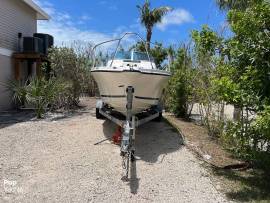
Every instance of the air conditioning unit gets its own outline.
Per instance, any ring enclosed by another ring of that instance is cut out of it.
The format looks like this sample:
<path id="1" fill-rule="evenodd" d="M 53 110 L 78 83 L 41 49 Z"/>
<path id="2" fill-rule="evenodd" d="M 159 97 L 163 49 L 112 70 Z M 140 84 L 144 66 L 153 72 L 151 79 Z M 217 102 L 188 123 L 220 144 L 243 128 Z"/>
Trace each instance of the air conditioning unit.
<path id="1" fill-rule="evenodd" d="M 39 38 L 35 37 L 23 37 L 23 52 L 38 53 L 43 53 L 43 40 Z"/>
<path id="2" fill-rule="evenodd" d="M 46 55 L 48 54 L 48 49 L 52 47 L 54 43 L 54 39 L 51 35 L 47 34 L 40 33 L 36 33 L 32 36 L 39 38 L 43 40 L 43 48 L 42 53 Z"/>

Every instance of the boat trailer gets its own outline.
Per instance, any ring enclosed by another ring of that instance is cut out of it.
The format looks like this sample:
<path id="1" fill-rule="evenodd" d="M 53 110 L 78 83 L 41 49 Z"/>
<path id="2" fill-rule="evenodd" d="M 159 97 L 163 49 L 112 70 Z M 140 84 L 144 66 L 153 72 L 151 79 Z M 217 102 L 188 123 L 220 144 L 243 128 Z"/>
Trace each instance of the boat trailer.
<path id="1" fill-rule="evenodd" d="M 96 114 L 97 118 L 102 118 L 102 117 L 106 118 L 110 120 L 122 128 L 122 134 L 120 142 L 120 154 L 123 160 L 122 166 L 125 171 L 125 175 L 123 178 L 128 181 L 129 171 L 129 163 L 135 161 L 135 145 L 136 131 L 136 127 L 137 127 L 150 121 L 155 119 L 160 120 L 162 116 L 161 110 L 157 108 L 150 111 L 152 112 L 145 117 L 140 119 L 131 113 L 133 100 L 134 89 L 131 85 L 126 88 L 126 97 L 127 101 L 126 108 L 126 119 L 124 120 L 117 117 L 112 114 L 110 109 L 105 106 L 102 100 L 98 100 L 96 104 Z M 94 144 L 97 145 L 107 140 L 107 139 L 98 142 Z"/>

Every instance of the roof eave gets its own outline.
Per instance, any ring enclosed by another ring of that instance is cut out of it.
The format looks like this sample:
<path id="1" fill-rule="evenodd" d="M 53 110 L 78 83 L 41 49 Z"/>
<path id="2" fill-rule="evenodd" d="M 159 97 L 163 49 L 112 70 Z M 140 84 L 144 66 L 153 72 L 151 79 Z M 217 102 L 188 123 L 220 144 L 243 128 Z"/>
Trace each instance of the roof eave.
<path id="1" fill-rule="evenodd" d="M 36 16 L 37 20 L 49 20 L 50 18 L 50 16 L 36 4 L 31 0 L 21 0 L 29 6 L 34 10 L 35 10 L 37 14 Z"/>
<path id="2" fill-rule="evenodd" d="M 37 13 L 37 20 L 50 20 L 51 17 L 46 13 Z"/>

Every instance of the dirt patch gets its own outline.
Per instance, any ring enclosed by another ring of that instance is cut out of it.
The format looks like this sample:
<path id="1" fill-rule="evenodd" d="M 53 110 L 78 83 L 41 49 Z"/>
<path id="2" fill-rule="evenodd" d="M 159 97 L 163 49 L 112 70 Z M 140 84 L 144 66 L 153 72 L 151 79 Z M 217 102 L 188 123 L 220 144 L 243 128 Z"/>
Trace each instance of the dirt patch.
<path id="1" fill-rule="evenodd" d="M 176 128 L 180 131 L 180 132 L 185 138 L 185 142 L 186 146 L 197 154 L 203 159 L 207 162 L 215 167 L 219 168 L 223 168 L 237 166 L 246 166 L 245 162 L 233 158 L 231 154 L 224 149 L 222 147 L 218 142 L 217 139 L 213 138 L 209 136 L 206 128 L 202 126 L 199 126 L 191 122 L 188 122 L 178 118 L 170 114 L 165 114 L 165 118 Z"/>

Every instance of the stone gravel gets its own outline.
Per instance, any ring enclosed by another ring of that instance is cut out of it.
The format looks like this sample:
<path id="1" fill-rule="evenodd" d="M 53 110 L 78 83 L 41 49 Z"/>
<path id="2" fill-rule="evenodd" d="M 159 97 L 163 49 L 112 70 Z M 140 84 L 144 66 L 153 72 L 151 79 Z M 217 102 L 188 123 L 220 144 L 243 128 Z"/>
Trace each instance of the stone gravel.
<path id="1" fill-rule="evenodd" d="M 122 160 L 119 154 L 119 146 L 114 145 L 107 141 L 97 145 L 93 144 L 99 141 L 111 137 L 117 126 L 109 121 L 95 119 L 93 110 L 76 114 L 67 118 L 61 118 L 53 120 L 30 121 L 13 124 L 0 129 L 0 202 L 181 202 L 210 203 L 227 202 L 225 195 L 218 192 L 208 170 L 203 167 L 193 154 L 182 145 L 182 140 L 179 134 L 165 122 L 151 122 L 138 128 L 136 139 L 136 160 L 131 167 L 129 183 L 121 180 L 124 173 L 122 166 Z"/>

